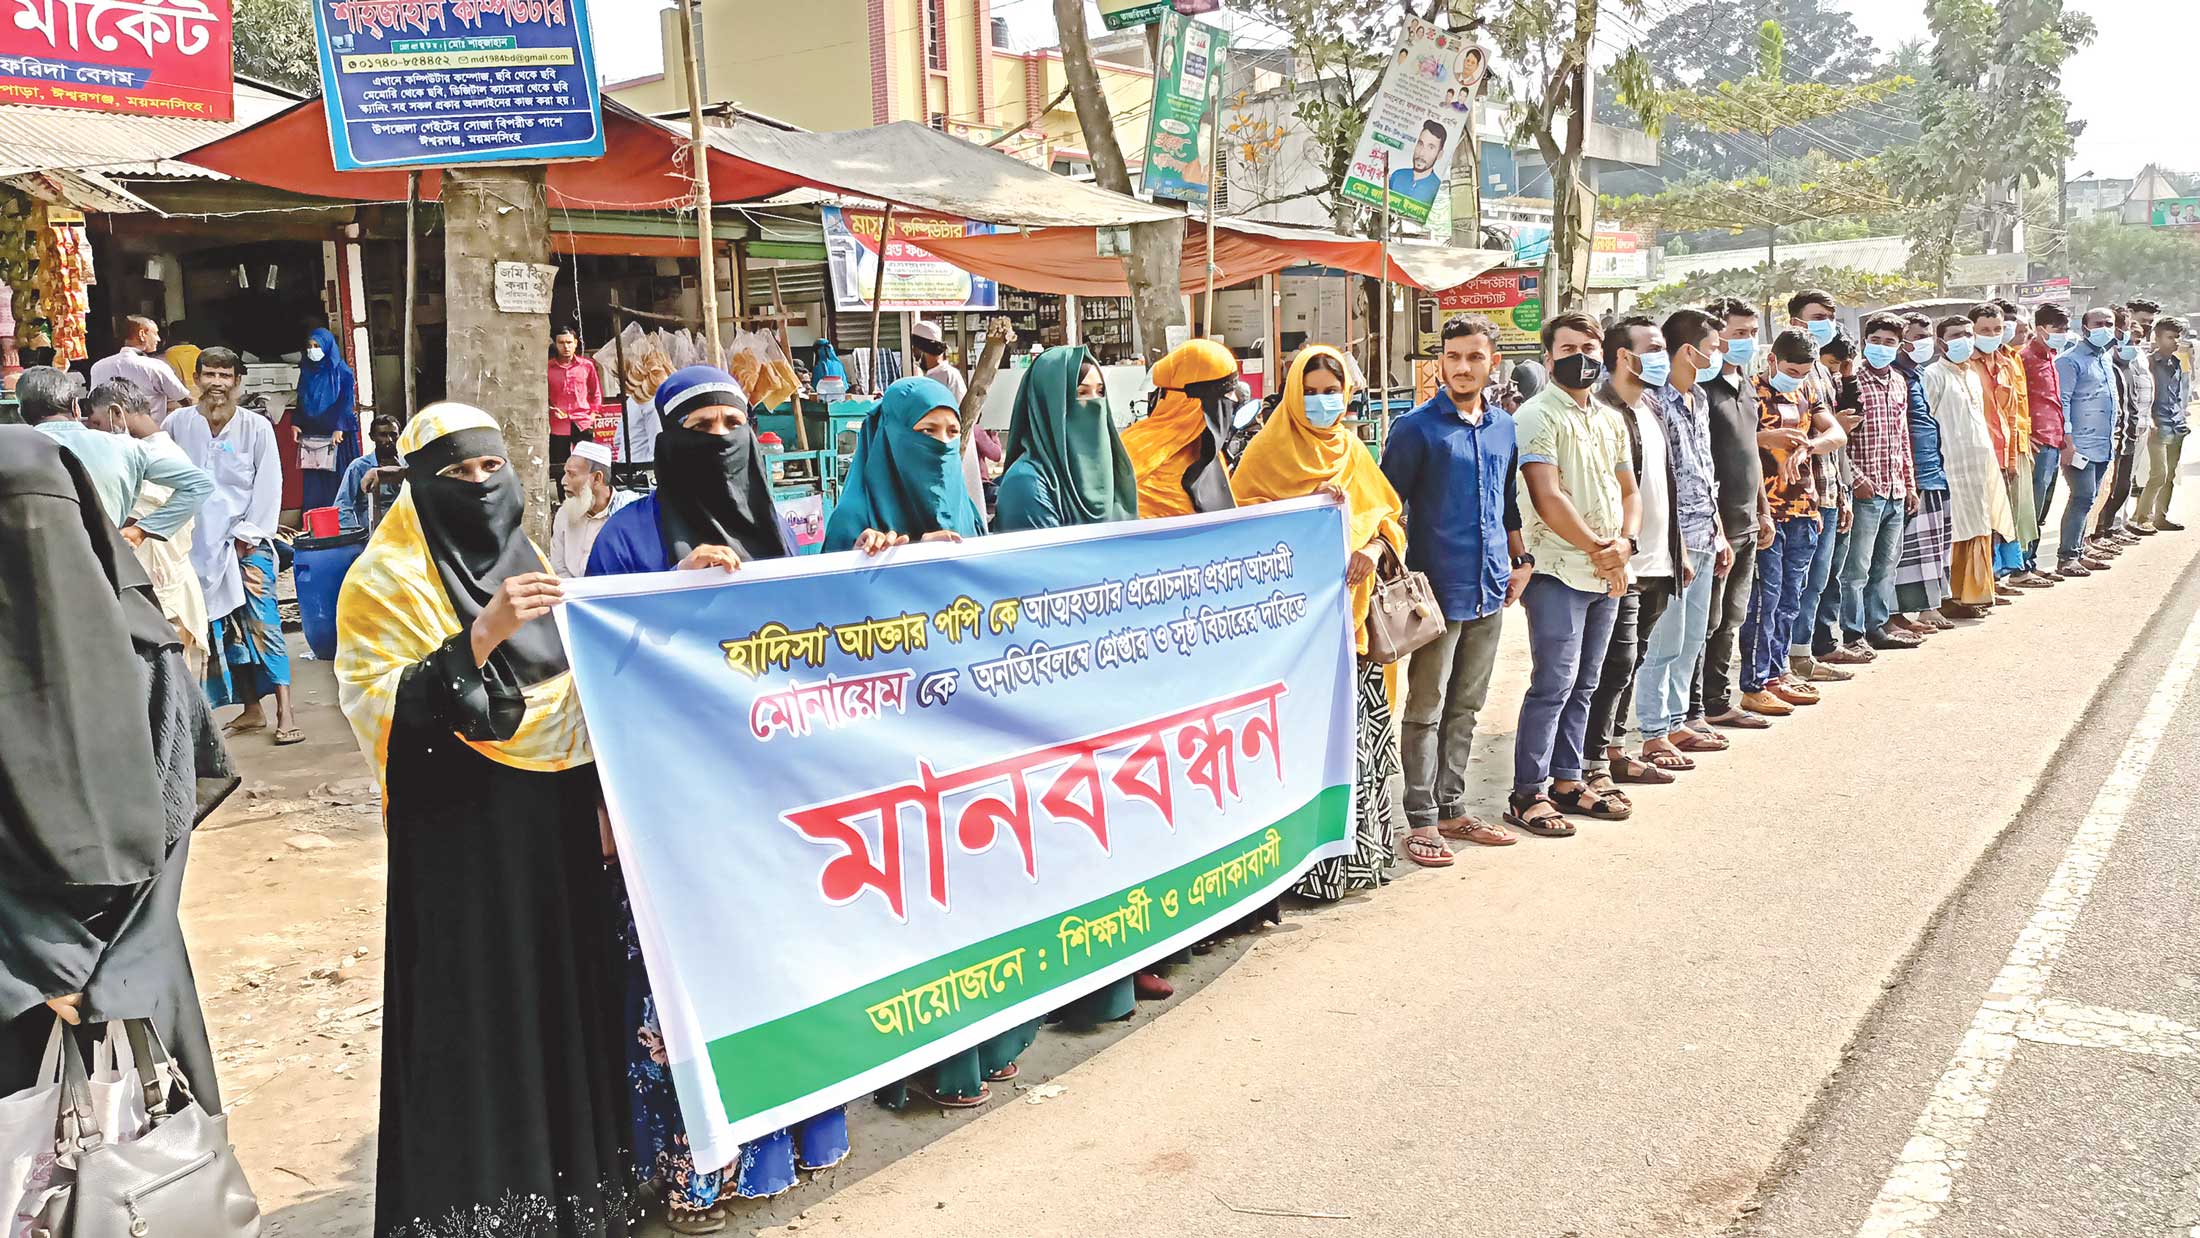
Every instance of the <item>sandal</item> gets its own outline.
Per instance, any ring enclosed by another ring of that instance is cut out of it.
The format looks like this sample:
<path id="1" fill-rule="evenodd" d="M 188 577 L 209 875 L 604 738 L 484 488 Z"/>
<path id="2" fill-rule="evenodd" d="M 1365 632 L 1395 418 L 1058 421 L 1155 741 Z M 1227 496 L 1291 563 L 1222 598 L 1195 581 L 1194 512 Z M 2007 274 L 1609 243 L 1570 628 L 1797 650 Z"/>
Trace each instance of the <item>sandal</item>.
<path id="1" fill-rule="evenodd" d="M 1616 792 L 1601 791 L 1592 786 L 1586 785 L 1568 791 L 1552 790 L 1551 800 L 1563 813 L 1586 816 L 1596 820 L 1611 821 L 1624 820 L 1631 816 L 1632 806 L 1623 795 Z"/>
<path id="2" fill-rule="evenodd" d="M 704 1212 L 688 1212 L 668 1209 L 665 1221 L 667 1228 L 678 1234 L 689 1235 L 712 1234 L 723 1232 L 728 1224 L 728 1215 L 723 1208 L 714 1208 Z"/>
<path id="3" fill-rule="evenodd" d="M 1768 730 L 1772 725 L 1770 719 L 1751 710 L 1738 708 L 1731 713 L 1710 719 L 1712 725 L 1724 728 L 1746 730 Z"/>
<path id="4" fill-rule="evenodd" d="M 1685 727 L 1667 737 L 1674 747 L 1683 752 L 1720 752 L 1730 749 L 1730 741 L 1714 732 L 1708 733 Z"/>
<path id="5" fill-rule="evenodd" d="M 1517 838 L 1498 827 L 1479 821 L 1471 816 L 1458 818 L 1439 825 L 1438 832 L 1442 838 L 1468 842 L 1483 846 L 1507 846 L 1517 844 Z"/>
<path id="6" fill-rule="evenodd" d="M 1676 779 L 1662 768 L 1625 754 L 1620 754 L 1611 758 L 1611 777 L 1614 781 L 1650 785 L 1667 785 Z M 1617 792 L 1604 792 L 1609 795 Z"/>
<path id="7" fill-rule="evenodd" d="M 1539 792 L 1524 799 L 1517 794 L 1509 797 L 1507 810 L 1503 818 L 1506 823 L 1525 832 L 1545 837 L 1559 838 L 1575 836 L 1576 829 L 1571 822 L 1566 821 L 1548 795 Z M 1550 807 L 1552 812 L 1534 816 L 1526 815 L 1539 805 Z"/>
<path id="8" fill-rule="evenodd" d="M 1407 857 L 1419 866 L 1430 868 L 1448 867 L 1455 863 L 1455 857 L 1439 836 L 1435 838 L 1409 833 L 1405 839 Z"/>
<path id="9" fill-rule="evenodd" d="M 1643 750 L 1643 755 L 1652 765 L 1661 770 L 1682 772 L 1691 771 L 1697 767 L 1693 759 L 1680 752 L 1665 748 L 1653 749 L 1646 746 Z"/>
<path id="10" fill-rule="evenodd" d="M 273 744 L 277 746 L 287 746 L 303 742 L 305 738 L 301 728 L 294 727 L 278 729 L 273 735 Z"/>
<path id="11" fill-rule="evenodd" d="M 1020 1072 L 1017 1063 L 1011 1062 L 1001 1068 L 984 1075 L 984 1079 L 989 1082 L 1005 1082 L 1015 1079 Z"/>
<path id="12" fill-rule="evenodd" d="M 246 723 L 240 718 L 223 725 L 221 730 L 224 737 L 233 737 L 266 729 L 267 723 L 263 717 Z"/>
<path id="13" fill-rule="evenodd" d="M 980 1092 L 973 1097 L 959 1097 L 936 1093 L 929 1088 L 911 1080 L 907 1085 L 910 1092 L 944 1109 L 968 1109 L 985 1106 L 992 1098 L 990 1088 L 982 1084 Z"/>

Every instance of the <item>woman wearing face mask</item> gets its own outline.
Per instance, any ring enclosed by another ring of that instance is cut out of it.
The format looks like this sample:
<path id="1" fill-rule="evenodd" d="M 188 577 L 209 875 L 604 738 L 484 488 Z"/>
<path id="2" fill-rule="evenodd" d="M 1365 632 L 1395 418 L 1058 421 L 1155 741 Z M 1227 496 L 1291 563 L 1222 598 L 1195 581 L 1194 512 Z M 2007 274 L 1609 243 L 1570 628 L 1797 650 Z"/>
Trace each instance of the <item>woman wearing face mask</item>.
<path id="1" fill-rule="evenodd" d="M 525 500 L 494 419 L 472 407 L 441 402 L 421 410 L 399 438 L 410 472 L 407 486 L 345 581 L 339 600 L 336 675 L 341 706 L 383 786 L 388 853 L 387 967 L 374 1233 L 431 1236 L 487 1232 L 585 1238 L 627 1235 L 634 1181 L 626 1144 L 626 1085 L 614 932 L 600 909 L 604 895 L 596 778 L 584 720 L 551 614 L 563 591 L 521 528 Z"/>
<path id="2" fill-rule="evenodd" d="M 1151 371 L 1157 395 L 1152 412 L 1123 431 L 1122 439 L 1137 478 L 1139 512 L 1144 519 L 1230 509 L 1236 505 L 1221 447 L 1228 434 L 1227 417 L 1233 406 L 1230 396 L 1238 381 L 1237 358 L 1221 343 L 1204 338 L 1190 340 L 1165 356 Z"/>
<path id="3" fill-rule="evenodd" d="M 335 505 L 338 479 L 360 453 L 354 373 L 338 352 L 335 338 L 325 327 L 312 331 L 299 367 L 298 398 L 289 415 L 298 434 L 302 490 L 301 504 L 305 511 Z"/>
<path id="4" fill-rule="evenodd" d="M 1341 496 L 1345 505 L 1350 553 L 1346 576 L 1359 653 L 1367 650 L 1366 622 L 1377 566 L 1386 549 L 1402 563 L 1405 547 L 1402 504 L 1370 452 L 1342 421 L 1350 393 L 1344 355 L 1326 346 L 1309 346 L 1295 358 L 1276 411 L 1246 451 L 1233 481 L 1236 494 L 1245 503 L 1273 501 L 1324 492 Z M 1388 880 L 1398 829 L 1389 783 L 1398 772 L 1391 736 L 1392 714 L 1381 665 L 1362 660 L 1359 666 L 1355 852 L 1318 863 L 1296 886 L 1297 894 L 1333 901 L 1356 889 L 1375 888 Z"/>
<path id="5" fill-rule="evenodd" d="M 782 557 L 793 551 L 771 500 L 767 468 L 749 422 L 746 393 L 727 371 L 701 364 L 680 370 L 660 384 L 655 400 L 661 424 L 656 453 L 659 488 L 611 516 L 589 556 L 588 577 L 665 570 L 737 569 L 742 562 Z M 780 1194 L 797 1184 L 799 1170 L 820 1170 L 839 1163 L 850 1150 L 844 1109 L 837 1107 L 750 1142 L 727 1166 L 698 1167 L 693 1161 L 663 1049 L 663 1037 L 635 923 L 622 887 L 619 892 L 625 968 L 626 1073 L 631 1097 L 633 1151 L 644 1176 L 654 1181 L 665 1202 L 669 1227 L 680 1233 L 715 1233 L 727 1224 L 722 1202 L 726 1197 L 759 1198 Z"/>
<path id="6" fill-rule="evenodd" d="M 960 434 L 958 402 L 945 386 L 932 379 L 908 378 L 890 384 L 879 403 L 862 424 L 842 494 L 827 525 L 825 551 L 856 549 L 871 551 L 905 541 L 957 541 L 983 533 L 983 526 L 965 481 L 959 456 Z"/>

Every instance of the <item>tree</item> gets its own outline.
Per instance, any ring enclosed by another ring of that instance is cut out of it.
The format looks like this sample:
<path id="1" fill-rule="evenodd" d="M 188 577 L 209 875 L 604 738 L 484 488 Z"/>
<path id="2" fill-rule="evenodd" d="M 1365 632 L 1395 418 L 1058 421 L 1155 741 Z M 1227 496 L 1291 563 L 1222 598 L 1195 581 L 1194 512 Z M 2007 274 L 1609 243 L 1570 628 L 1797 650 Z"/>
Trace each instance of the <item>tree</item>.
<path id="1" fill-rule="evenodd" d="M 1781 302 L 1802 289 L 1823 289 L 1830 292 L 1844 305 L 1867 307 L 1894 303 L 1931 293 L 1931 285 L 1900 275 L 1887 275 L 1850 268 L 1785 262 L 1697 273 L 1679 281 L 1645 291 L 1635 306 L 1646 313 L 1660 314 L 1684 307 L 1698 307 L 1747 289 L 1766 289 L 1766 299 Z"/>
<path id="2" fill-rule="evenodd" d="M 1303 148 L 1318 177 L 1297 176 L 1254 202 L 1237 206 L 1239 213 L 1303 198 L 1320 199 L 1338 231 L 1353 232 L 1362 207 L 1341 197 L 1341 189 L 1372 104 L 1412 6 L 1398 0 L 1245 0 L 1236 10 L 1282 33 L 1294 64 L 1281 108 L 1304 140 Z M 1252 101 L 1241 97 L 1226 124 L 1240 127 L 1233 136 L 1254 165 L 1279 157 L 1291 138 L 1282 115 L 1261 116 L 1247 107 Z M 1289 176 L 1293 169 L 1276 166 L 1277 177 Z"/>
<path id="3" fill-rule="evenodd" d="M 1917 205 L 1910 216 L 1911 271 L 1945 289 L 1954 257 L 1975 244 L 1987 252 L 2004 252 L 2014 239 L 2020 186 L 2029 181 L 2052 181 L 2074 148 L 2059 72 L 2070 55 L 2093 39 L 2097 29 L 2089 16 L 2067 11 L 2059 0 L 1925 0 L 1925 12 L 1934 40 L 1919 103 L 1920 133 L 1915 144 L 1891 152 L 1886 159 L 1889 180 L 1901 196 Z"/>
<path id="4" fill-rule="evenodd" d="M 1544 159 L 1552 180 L 1553 222 L 1550 252 L 1546 261 L 1544 302 L 1547 314 L 1578 308 L 1584 299 L 1597 202 L 1583 177 L 1586 136 L 1594 99 L 1590 89 L 1591 60 L 1604 4 L 1598 0 L 1511 0 L 1488 25 L 1492 40 L 1520 82 L 1512 92 L 1518 101 L 1515 141 L 1532 141 Z M 1654 134 L 1658 125 L 1648 63 L 1637 44 L 1611 39 L 1622 48 L 1605 71 L 1615 87 L 1617 98 Z M 1646 0 L 1610 0 L 1615 11 L 1636 20 L 1644 14 Z M 1475 10 L 1481 0 L 1453 0 Z"/>
<path id="5" fill-rule="evenodd" d="M 1185 325 L 1180 270 L 1184 225 L 1179 219 L 1131 225 L 1131 252 L 1123 258 L 1134 318 L 1146 362 L 1157 359 L 1165 345 L 1167 327 Z M 1116 136 L 1113 116 L 1093 62 L 1082 0 L 1053 0 L 1065 75 L 1099 186 L 1127 196 L 1133 193 L 1126 161 Z"/>
<path id="6" fill-rule="evenodd" d="M 233 54 L 236 73 L 301 93 L 318 91 L 320 83 L 313 20 L 304 0 L 235 0 L 233 11 Z"/>
<path id="7" fill-rule="evenodd" d="M 1838 163 L 1813 149 L 1799 167 L 1783 176 L 1770 169 L 1762 176 L 1718 184 L 1700 182 L 1677 186 L 1653 197 L 1639 197 L 1612 204 L 1637 220 L 1691 228 L 1722 227 L 1737 232 L 1756 225 L 1765 228 L 1768 264 L 1776 265 L 1780 228 L 1852 213 L 1882 211 L 1895 203 L 1871 160 Z M 1775 134 L 1876 103 L 1914 84 L 1908 77 L 1894 77 L 1847 84 L 1786 80 L 1786 37 L 1780 24 L 1768 20 L 1758 29 L 1754 72 L 1704 89 L 1657 91 L 1649 104 L 1658 113 L 1715 135 L 1751 137 L 1768 152 Z"/>
<path id="8" fill-rule="evenodd" d="M 2072 224 L 2068 235 L 2069 273 L 2075 288 L 2093 290 L 2080 296 L 2081 301 L 2097 304 L 2121 303 L 2135 296 L 2151 297 L 2178 313 L 2200 306 L 2200 235 L 2121 223 L 2113 216 L 2104 216 Z"/>

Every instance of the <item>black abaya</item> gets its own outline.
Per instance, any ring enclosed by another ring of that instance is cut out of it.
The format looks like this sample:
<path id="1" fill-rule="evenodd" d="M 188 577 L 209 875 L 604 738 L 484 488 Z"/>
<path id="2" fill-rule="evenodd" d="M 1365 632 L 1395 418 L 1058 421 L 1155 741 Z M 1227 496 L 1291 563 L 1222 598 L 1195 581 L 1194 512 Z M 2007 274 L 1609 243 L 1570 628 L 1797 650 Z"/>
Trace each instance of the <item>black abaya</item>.
<path id="1" fill-rule="evenodd" d="M 462 633 L 403 673 L 388 748 L 386 812 L 389 836 L 388 952 L 375 1232 L 378 1238 L 616 1238 L 629 1232 L 634 1182 L 626 1150 L 621 974 L 597 825 L 598 788 L 593 766 L 538 774 L 492 761 L 453 736 L 487 740 L 510 730 L 516 691 L 485 683 Z"/>

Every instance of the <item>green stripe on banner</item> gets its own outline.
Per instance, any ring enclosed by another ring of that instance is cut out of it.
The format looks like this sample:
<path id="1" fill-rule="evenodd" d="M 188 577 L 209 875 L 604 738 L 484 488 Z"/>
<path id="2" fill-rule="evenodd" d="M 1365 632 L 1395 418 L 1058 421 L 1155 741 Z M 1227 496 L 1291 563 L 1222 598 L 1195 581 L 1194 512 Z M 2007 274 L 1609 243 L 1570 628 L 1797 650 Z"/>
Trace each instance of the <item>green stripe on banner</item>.
<path id="1" fill-rule="evenodd" d="M 925 962 L 802 1010 L 710 1042 L 708 1049 L 727 1114 L 735 1121 L 827 1088 L 980 1020 L 1097 973 L 1128 974 L 1141 950 L 1194 928 L 1228 925 L 1250 913 L 1246 904 L 1283 874 L 1297 872 L 1316 849 L 1350 835 L 1350 787 L 1332 786 L 1286 817 L 1149 880 Z M 1036 1018 L 1054 1005 L 1039 1001 L 1029 1014 Z"/>

